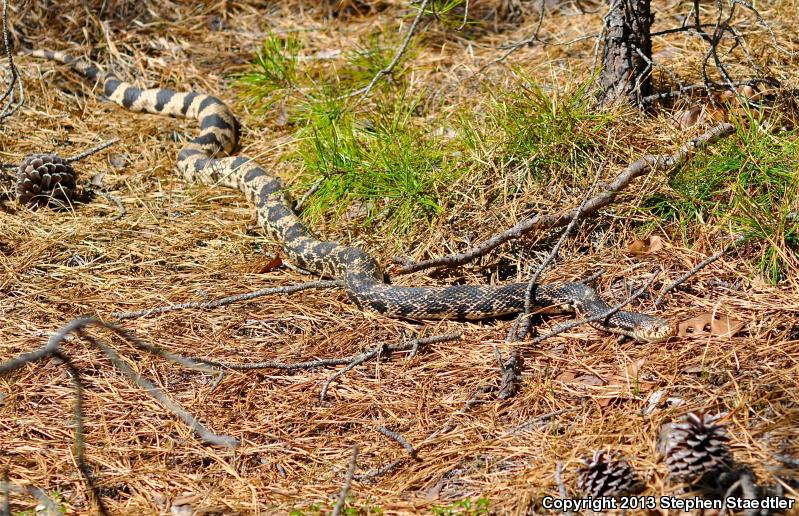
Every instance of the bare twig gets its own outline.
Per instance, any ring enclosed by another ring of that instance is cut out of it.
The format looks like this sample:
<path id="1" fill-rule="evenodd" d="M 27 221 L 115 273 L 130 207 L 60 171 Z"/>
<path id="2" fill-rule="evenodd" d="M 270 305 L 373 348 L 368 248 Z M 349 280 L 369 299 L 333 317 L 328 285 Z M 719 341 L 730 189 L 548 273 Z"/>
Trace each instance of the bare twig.
<path id="1" fill-rule="evenodd" d="M 704 84 L 693 84 L 684 86 L 680 86 L 676 89 L 670 91 L 662 92 L 646 96 L 641 99 L 642 104 L 647 104 L 658 100 L 662 100 L 667 98 L 676 97 L 686 93 L 703 90 L 707 91 L 708 85 Z M 742 86 L 746 85 L 751 86 L 763 83 L 773 86 L 779 85 L 771 78 L 753 78 L 745 80 L 732 82 L 733 86 Z M 727 90 L 729 86 L 710 84 L 711 91 Z"/>
<path id="2" fill-rule="evenodd" d="M 354 475 L 354 479 L 360 481 L 369 481 L 374 479 L 385 475 L 397 469 L 402 464 L 407 461 L 407 457 L 402 457 L 384 466 L 374 470 L 361 475 Z"/>
<path id="3" fill-rule="evenodd" d="M 494 59 L 485 64 L 469 77 L 471 80 L 471 78 L 481 74 L 488 68 L 498 63 L 505 61 L 508 57 L 514 53 L 520 48 L 530 45 L 540 40 L 538 38 L 544 17 L 546 1 L 544 0 L 540 0 L 540 6 L 536 26 L 531 36 L 513 43 L 500 46 L 499 48 L 507 51 L 500 56 Z"/>
<path id="4" fill-rule="evenodd" d="M 83 159 L 99 152 L 118 142 L 119 138 L 114 138 L 89 149 L 71 157 L 65 159 L 66 162 L 72 163 Z M 17 168 L 18 164 L 9 164 L 6 163 L 0 164 L 0 168 L 7 169 Z"/>
<path id="5" fill-rule="evenodd" d="M 66 161 L 71 163 L 77 161 L 81 160 L 87 157 L 97 153 L 111 146 L 119 141 L 119 138 L 113 138 L 107 141 L 71 157 L 67 158 Z"/>
<path id="6" fill-rule="evenodd" d="M 118 211 L 110 220 L 113 221 L 118 220 L 124 217 L 127 213 L 126 209 L 120 199 L 112 194 L 111 193 L 99 190 L 96 190 L 96 194 L 97 193 L 113 203 L 114 203 Z"/>
<path id="7" fill-rule="evenodd" d="M 8 87 L 4 93 L 0 96 L 0 103 L 5 103 L 0 111 L 0 124 L 6 119 L 11 116 L 24 105 L 24 87 L 13 57 L 8 26 L 8 0 L 3 0 L 2 5 L 2 26 L 3 46 L 7 58 L 11 76 Z M 15 95 L 15 86 L 18 91 L 17 97 Z"/>
<path id="8" fill-rule="evenodd" d="M 231 448 L 238 447 L 238 441 L 231 436 L 215 434 L 209 430 L 153 383 L 140 375 L 131 368 L 114 349 L 106 345 L 102 341 L 82 332 L 79 332 L 83 338 L 102 351 L 111 362 L 131 381 L 147 393 L 180 419 L 207 444 Z"/>
<path id="9" fill-rule="evenodd" d="M 606 272 L 605 270 L 600 268 L 600 269 L 590 276 L 581 280 L 578 282 L 586 285 L 589 285 L 596 281 L 599 278 Z"/>
<path id="10" fill-rule="evenodd" d="M 550 412 L 536 417 L 530 420 L 507 431 L 505 435 L 512 435 L 527 429 L 536 424 L 547 420 L 562 414 L 579 410 L 578 408 L 571 408 L 567 409 L 563 409 Z"/>
<path id="11" fill-rule="evenodd" d="M 302 197 L 295 205 L 293 210 L 297 213 L 301 212 L 302 208 L 309 198 L 317 192 L 323 183 L 326 178 L 324 176 L 317 179 L 311 187 L 305 193 Z"/>
<path id="12" fill-rule="evenodd" d="M 500 391 L 497 396 L 500 399 L 508 399 L 514 397 L 519 390 L 522 380 L 522 373 L 524 361 L 518 346 L 514 346 L 510 353 L 508 361 L 501 365 L 502 373 Z"/>
<path id="13" fill-rule="evenodd" d="M 721 138 L 728 136 L 734 132 L 734 126 L 728 123 L 723 123 L 716 126 L 682 146 L 674 154 L 662 155 L 646 155 L 627 167 L 615 177 L 612 182 L 604 186 L 604 190 L 587 201 L 583 209 L 584 216 L 589 216 L 613 202 L 617 194 L 628 186 L 633 179 L 652 171 L 666 172 L 675 169 L 685 163 L 694 152 Z M 451 267 L 461 265 L 486 254 L 503 243 L 530 233 L 567 225 L 577 215 L 577 207 L 570 210 L 554 214 L 540 214 L 523 220 L 511 228 L 494 236 L 472 248 L 457 254 L 415 262 L 398 257 L 394 260 L 402 265 L 396 269 L 398 273 L 409 273 L 433 267 Z"/>
<path id="14" fill-rule="evenodd" d="M 63 512 L 57 503 L 48 496 L 47 492 L 34 486 L 22 487 L 9 482 L 6 486 L 7 490 L 7 495 L 11 493 L 27 494 L 35 498 L 38 502 L 42 510 L 37 507 L 37 515 L 48 516 L 62 516 Z M 3 507 L 0 511 L 0 516 L 11 516 L 10 507 Z M 6 497 L 9 502 L 11 501 Z"/>
<path id="15" fill-rule="evenodd" d="M 324 384 L 320 394 L 320 399 L 324 402 L 330 385 L 335 379 L 351 370 L 358 365 L 383 354 L 387 355 L 394 352 L 412 350 L 419 347 L 421 345 L 425 345 L 453 340 L 461 337 L 461 331 L 452 333 L 417 339 L 408 342 L 392 345 L 384 343 L 379 344 L 373 348 L 351 358 L 347 366 L 331 375 Z"/>
<path id="16" fill-rule="evenodd" d="M 389 438 L 394 440 L 402 446 L 413 459 L 418 459 L 417 451 L 401 434 L 392 431 L 381 425 L 377 425 L 375 429 L 376 431 Z"/>
<path id="17" fill-rule="evenodd" d="M 558 484 L 559 494 L 562 499 L 568 499 L 568 492 L 566 488 L 565 484 L 562 479 L 562 463 L 558 462 L 556 466 L 555 475 L 556 483 Z M 573 511 L 567 511 L 564 513 L 568 516 L 573 516 Z"/>
<path id="18" fill-rule="evenodd" d="M 191 308 L 199 308 L 208 309 L 257 298 L 268 295 L 281 294 L 290 294 L 304 290 L 315 288 L 335 288 L 340 287 L 344 284 L 339 280 L 321 280 L 292 285 L 267 288 L 248 293 L 225 297 L 210 301 L 194 302 L 189 302 L 128 312 L 115 312 L 110 315 L 119 320 L 136 318 Z"/>
<path id="19" fill-rule="evenodd" d="M 597 72 L 597 67 L 599 63 L 599 56 L 601 45 L 607 33 L 610 16 L 613 11 L 617 8 L 617 5 L 620 0 L 614 0 L 603 17 L 603 23 L 600 31 L 595 40 L 593 53 L 592 64 L 590 69 L 591 73 L 591 78 L 587 90 L 593 87 L 595 81 L 599 74 Z"/>
<path id="20" fill-rule="evenodd" d="M 746 239 L 742 236 L 741 236 L 734 241 L 726 246 L 719 252 L 703 260 L 687 272 L 675 280 L 661 292 L 654 302 L 654 306 L 657 307 L 662 301 L 665 295 L 683 283 L 708 265 L 714 262 L 720 258 L 731 249 Z"/>
<path id="21" fill-rule="evenodd" d="M 10 516 L 10 492 L 9 471 L 7 466 L 3 466 L 2 480 L 0 480 L 0 494 L 3 498 L 2 508 L 0 508 L 0 516 Z"/>
<path id="22" fill-rule="evenodd" d="M 99 513 L 105 515 L 109 513 L 103 501 L 85 456 L 85 438 L 83 414 L 83 384 L 79 370 L 74 366 L 68 357 L 59 350 L 56 350 L 52 355 L 61 360 L 69 373 L 73 383 L 74 389 L 74 397 L 73 416 L 75 424 L 75 452 L 78 468 L 83 476 L 90 491 L 97 504 Z"/>
<path id="23" fill-rule="evenodd" d="M 320 400 L 325 402 L 330 384 L 337 378 L 342 375 L 353 369 L 358 365 L 381 354 L 385 346 L 384 344 L 375 347 L 372 349 L 359 355 L 344 368 L 337 371 L 330 375 L 323 385 L 320 394 Z"/>
<path id="24" fill-rule="evenodd" d="M 369 84 L 365 87 L 350 93 L 344 97 L 352 97 L 360 95 L 356 103 L 357 104 L 363 101 L 367 97 L 371 90 L 375 85 L 383 76 L 392 74 L 394 69 L 407 49 L 411 39 L 412 38 L 430 0 L 423 0 L 422 4 L 418 7 L 419 11 L 408 30 L 405 38 L 391 61 L 387 67 L 379 71 L 372 79 Z"/>
<path id="25" fill-rule="evenodd" d="M 358 451 L 358 446 L 356 443 L 352 448 L 352 453 L 345 479 L 345 482 L 341 490 L 336 504 L 332 512 L 332 516 L 339 516 L 345 504 L 347 496 L 351 487 L 355 471 Z"/>
<path id="26" fill-rule="evenodd" d="M 360 360 L 365 356 L 373 357 L 377 355 L 377 350 L 387 354 L 402 351 L 407 351 L 416 346 L 432 344 L 460 338 L 461 331 L 419 339 L 397 344 L 388 344 L 382 343 L 370 350 L 352 356 L 341 358 L 316 360 L 297 363 L 264 362 L 248 363 L 236 363 L 213 360 L 192 356 L 186 356 L 160 350 L 151 351 L 185 367 L 191 367 L 195 368 L 207 366 L 240 371 L 263 369 L 292 370 L 301 370 L 349 364 Z"/>
<path id="27" fill-rule="evenodd" d="M 75 332 L 101 351 L 104 355 L 132 381 L 187 424 L 202 439 L 210 444 L 231 447 L 237 446 L 236 440 L 231 437 L 212 433 L 157 387 L 134 371 L 122 360 L 118 353 L 100 341 L 82 332 L 83 328 L 91 326 L 99 326 L 110 330 L 128 340 L 138 348 L 169 359 L 187 367 L 197 368 L 202 365 L 186 359 L 179 355 L 164 351 L 145 343 L 131 335 L 123 329 L 95 318 L 80 318 L 69 322 L 53 334 L 46 345 L 39 349 L 32 352 L 24 353 L 13 359 L 0 363 L 0 375 L 13 371 L 27 364 L 53 356 L 62 357 L 60 346 L 69 334 Z"/>

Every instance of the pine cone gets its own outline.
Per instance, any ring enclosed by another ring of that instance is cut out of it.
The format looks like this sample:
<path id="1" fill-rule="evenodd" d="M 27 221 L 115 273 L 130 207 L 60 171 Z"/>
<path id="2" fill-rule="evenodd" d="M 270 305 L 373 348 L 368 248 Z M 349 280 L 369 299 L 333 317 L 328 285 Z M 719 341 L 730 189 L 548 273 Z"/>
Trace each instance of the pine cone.
<path id="1" fill-rule="evenodd" d="M 630 464 L 616 452 L 608 452 L 603 449 L 595 452 L 591 460 L 583 459 L 583 465 L 578 470 L 577 488 L 586 496 L 597 497 L 615 497 L 639 493 L 644 485 Z"/>
<path id="2" fill-rule="evenodd" d="M 714 423 L 725 414 L 714 415 L 689 413 L 678 423 L 674 423 L 669 434 L 666 449 L 666 463 L 672 479 L 692 483 L 701 481 L 704 476 L 710 473 L 716 473 L 729 467 L 733 463 L 727 443 L 729 438 L 723 425 Z"/>
<path id="3" fill-rule="evenodd" d="M 70 163 L 54 154 L 34 154 L 25 157 L 19 167 L 17 174 L 17 180 L 16 191 L 19 202 L 29 206 L 36 206 L 47 205 L 53 200 L 69 200 L 76 194 L 76 174 Z"/>

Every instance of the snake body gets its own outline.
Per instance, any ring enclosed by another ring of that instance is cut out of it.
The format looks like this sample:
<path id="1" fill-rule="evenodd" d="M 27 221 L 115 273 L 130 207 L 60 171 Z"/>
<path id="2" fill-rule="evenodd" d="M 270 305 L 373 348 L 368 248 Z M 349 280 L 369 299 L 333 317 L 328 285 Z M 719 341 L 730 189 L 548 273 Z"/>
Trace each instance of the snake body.
<path id="1" fill-rule="evenodd" d="M 237 119 L 223 101 L 213 96 L 196 92 L 179 92 L 168 88 L 141 89 L 99 69 L 91 63 L 56 51 L 35 50 L 32 55 L 68 64 L 74 71 L 99 84 L 106 98 L 130 110 L 191 118 L 199 121 L 200 133 L 179 151 L 176 167 L 184 180 L 212 185 L 220 185 L 240 190 L 255 207 L 259 224 L 282 245 L 287 256 L 298 265 L 312 272 L 342 279 L 348 295 L 359 307 L 394 317 L 413 319 L 480 319 L 523 311 L 527 283 L 516 283 L 497 286 L 470 285 L 410 287 L 386 284 L 380 264 L 370 255 L 358 248 L 318 239 L 295 214 L 284 194 L 279 180 L 246 156 L 231 156 L 238 144 L 239 126 Z M 535 305 L 559 307 L 567 305 L 581 314 L 592 316 L 605 313 L 611 309 L 590 287 L 580 283 L 548 283 L 536 287 Z M 673 334 L 672 326 L 665 320 L 634 312 L 618 311 L 600 325 L 603 330 L 630 336 L 639 341 L 659 341 Z"/>

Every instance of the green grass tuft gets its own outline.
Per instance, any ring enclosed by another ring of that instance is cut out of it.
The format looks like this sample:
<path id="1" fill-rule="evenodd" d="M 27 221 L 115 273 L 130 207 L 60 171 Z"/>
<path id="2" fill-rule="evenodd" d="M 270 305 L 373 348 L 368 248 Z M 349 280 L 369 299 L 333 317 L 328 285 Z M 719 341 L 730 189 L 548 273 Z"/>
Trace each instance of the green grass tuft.
<path id="1" fill-rule="evenodd" d="M 570 89 L 549 91 L 528 78 L 522 77 L 520 86 L 510 91 L 504 91 L 494 97 L 494 102 L 485 131 L 499 136 L 497 143 L 502 150 L 501 157 L 509 167 L 519 169 L 539 180 L 547 180 L 553 176 L 565 180 L 585 180 L 586 166 L 592 155 L 597 155 L 604 143 L 600 135 L 616 116 L 613 112 L 597 113 L 592 105 L 592 96 L 588 93 L 586 85 Z M 473 138 L 467 138 L 466 142 L 473 142 Z"/>
<path id="2" fill-rule="evenodd" d="M 282 37 L 271 35 L 264 40 L 253 61 L 252 68 L 249 72 L 237 76 L 236 81 L 243 91 L 243 98 L 251 104 L 257 104 L 263 109 L 268 109 L 277 101 L 285 99 L 291 92 L 298 79 L 299 54 L 302 48 L 302 43 L 293 35 Z"/>
<path id="3" fill-rule="evenodd" d="M 325 178 L 319 189 L 310 199 L 303 213 L 312 220 L 327 214 L 344 215 L 356 208 L 359 212 L 355 218 L 362 218 L 368 224 L 386 224 L 397 233 L 406 233 L 416 222 L 429 219 L 440 212 L 443 194 L 459 174 L 446 158 L 446 148 L 413 121 L 413 115 L 421 98 L 405 93 L 377 97 L 374 111 L 356 114 L 347 109 L 340 99 L 309 105 L 305 112 L 307 123 L 300 131 L 302 142 L 298 153 L 304 164 L 298 193 L 310 187 L 320 177 Z"/>
<path id="4" fill-rule="evenodd" d="M 799 201 L 799 168 L 796 158 L 799 153 L 799 136 L 795 131 L 776 135 L 761 130 L 757 113 L 750 113 L 747 119 L 739 121 L 736 135 L 720 143 L 713 154 L 699 156 L 674 175 L 669 181 L 670 191 L 652 196 L 646 204 L 646 209 L 663 220 L 676 223 L 683 238 L 690 239 L 695 231 L 702 231 L 713 226 L 729 226 L 761 250 L 756 258 L 758 269 L 774 284 L 785 276 L 793 254 L 799 249 L 799 230 L 794 219 Z"/>

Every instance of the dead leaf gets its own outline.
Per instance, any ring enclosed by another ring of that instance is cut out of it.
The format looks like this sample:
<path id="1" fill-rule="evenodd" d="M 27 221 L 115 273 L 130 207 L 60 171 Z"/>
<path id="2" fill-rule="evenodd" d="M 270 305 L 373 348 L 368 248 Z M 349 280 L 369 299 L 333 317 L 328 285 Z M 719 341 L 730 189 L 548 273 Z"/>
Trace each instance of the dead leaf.
<path id="1" fill-rule="evenodd" d="M 653 235 L 644 239 L 635 241 L 628 246 L 628 250 L 631 254 L 636 255 L 652 254 L 663 249 L 664 247 L 664 243 L 660 236 Z"/>
<path id="2" fill-rule="evenodd" d="M 104 172 L 98 172 L 92 176 L 90 180 L 90 184 L 95 187 L 100 188 L 102 187 L 103 180 L 106 173 Z"/>
<path id="3" fill-rule="evenodd" d="M 558 375 L 556 379 L 556 380 L 560 381 L 564 383 L 570 383 L 574 381 L 577 376 L 573 371 L 564 371 L 564 372 Z"/>
<path id="4" fill-rule="evenodd" d="M 257 274 L 263 274 L 271 271 L 281 266 L 283 262 L 282 262 L 281 256 L 277 255 L 273 258 L 267 260 L 269 261 L 263 260 L 256 264 L 255 271 L 253 271 Z"/>
<path id="5" fill-rule="evenodd" d="M 661 403 L 662 399 L 665 395 L 667 391 L 661 389 L 651 393 L 647 401 L 647 407 L 645 410 L 645 414 L 648 415 L 652 414 L 659 406 Z"/>
<path id="6" fill-rule="evenodd" d="M 702 110 L 702 106 L 694 106 L 683 111 L 677 116 L 676 121 L 678 126 L 682 129 L 686 129 L 692 127 L 698 123 Z"/>
<path id="7" fill-rule="evenodd" d="M 640 379 L 640 373 L 646 360 L 644 357 L 635 361 L 628 363 L 625 368 L 627 377 L 632 383 Z"/>
<path id="8" fill-rule="evenodd" d="M 722 337 L 732 337 L 745 325 L 745 321 L 741 321 L 725 315 L 708 312 L 678 324 L 678 336 L 684 337 L 689 334 L 696 335 L 707 334 Z"/>
<path id="9" fill-rule="evenodd" d="M 582 375 L 574 379 L 574 381 L 581 383 L 585 385 L 594 386 L 601 386 L 607 383 L 597 376 L 593 374 L 585 374 L 587 375 Z"/>
<path id="10" fill-rule="evenodd" d="M 289 122 L 289 113 L 285 105 L 286 104 L 281 104 L 276 110 L 275 125 L 278 127 L 285 127 Z"/>

